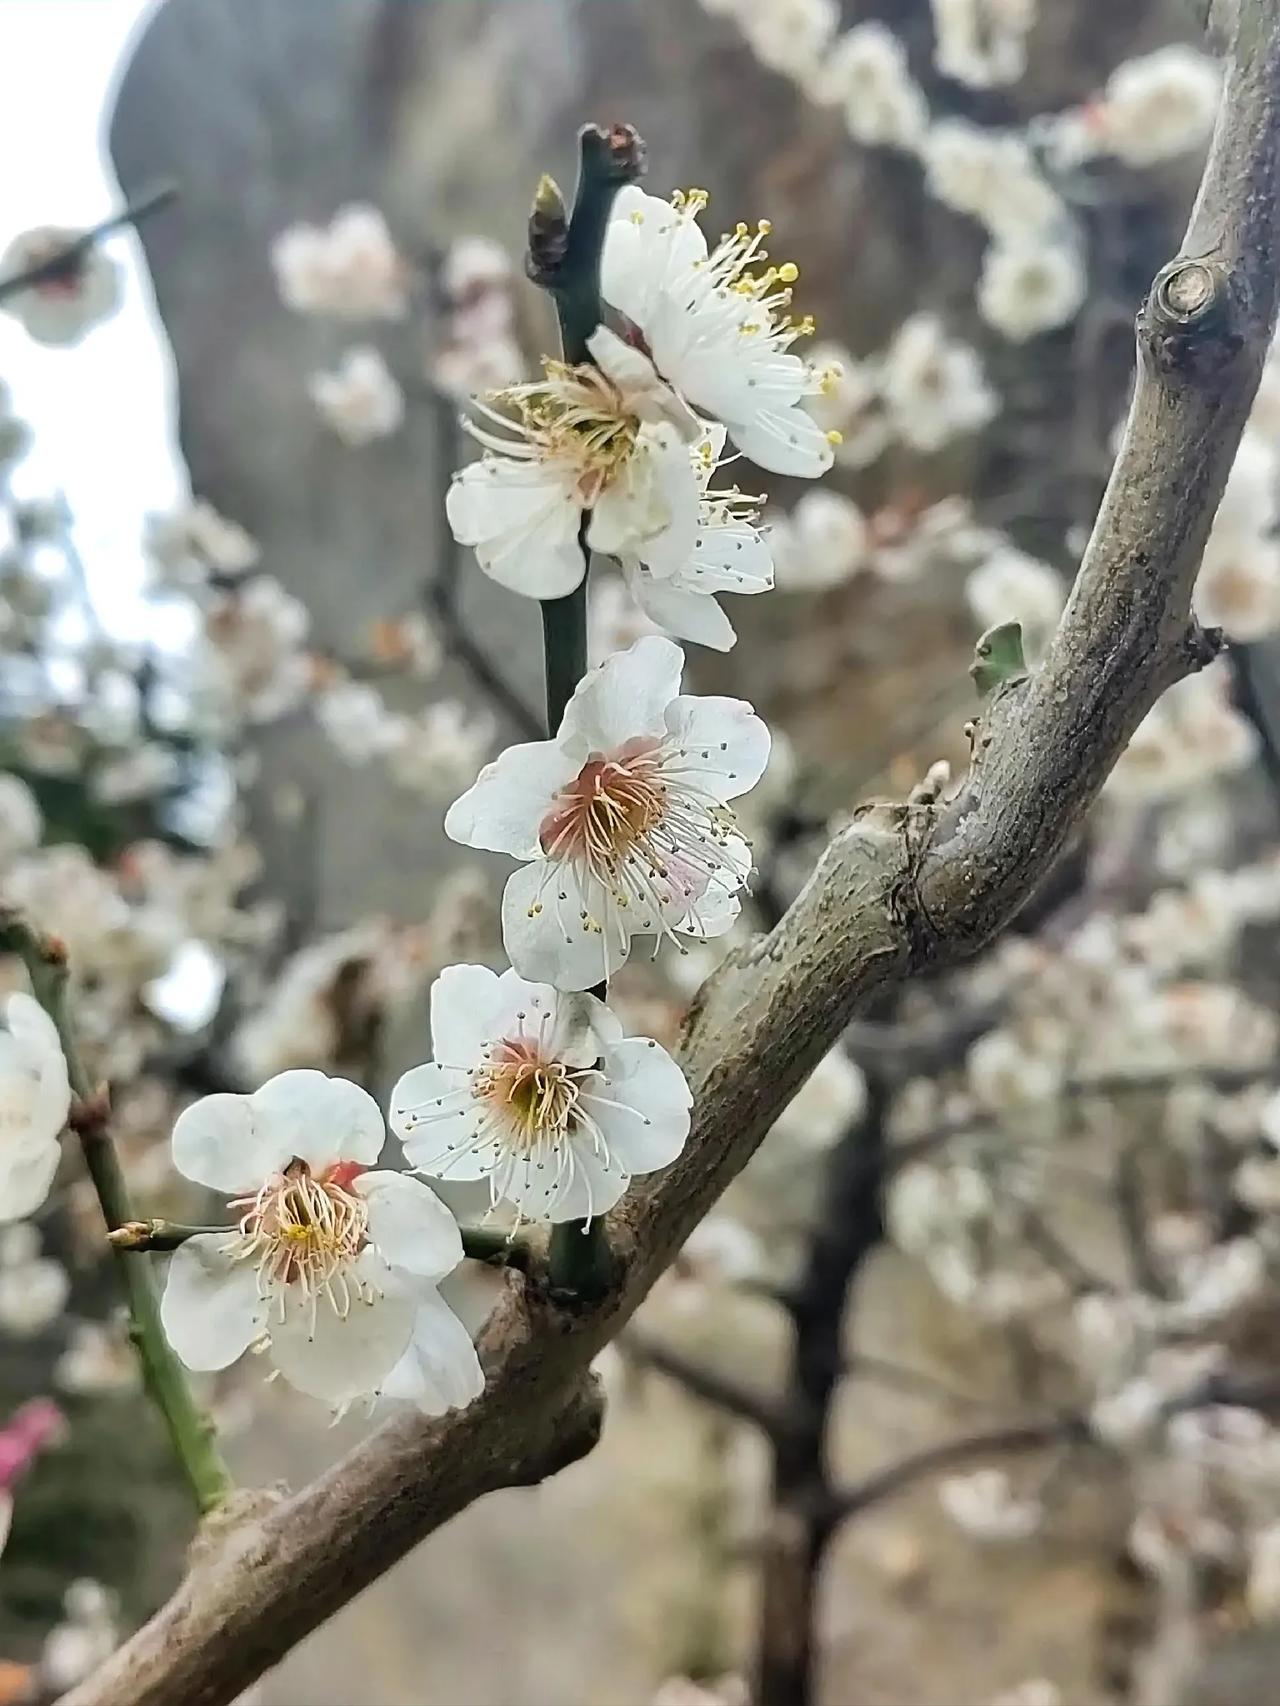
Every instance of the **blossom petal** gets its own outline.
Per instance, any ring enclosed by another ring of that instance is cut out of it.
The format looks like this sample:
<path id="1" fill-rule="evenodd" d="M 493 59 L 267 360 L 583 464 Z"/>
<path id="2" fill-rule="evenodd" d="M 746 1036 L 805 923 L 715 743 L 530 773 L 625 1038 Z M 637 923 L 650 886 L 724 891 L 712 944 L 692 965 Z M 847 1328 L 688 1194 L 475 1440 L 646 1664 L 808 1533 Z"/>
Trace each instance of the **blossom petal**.
<path id="1" fill-rule="evenodd" d="M 628 576 L 628 585 L 645 615 L 675 638 L 723 652 L 730 650 L 736 642 L 736 633 L 730 621 L 713 597 L 640 573 Z"/>
<path id="2" fill-rule="evenodd" d="M 688 1135 L 692 1100 L 684 1075 L 672 1056 L 657 1043 L 645 1038 L 629 1038 L 611 1047 L 605 1057 L 599 1091 L 582 1096 L 581 1106 L 600 1129 L 614 1165 L 634 1175 L 668 1166 L 681 1153 Z"/>
<path id="3" fill-rule="evenodd" d="M 544 860 L 523 867 L 510 877 L 503 893 L 502 912 L 503 943 L 509 958 L 520 975 L 533 981 L 549 983 L 562 990 L 586 990 L 609 979 L 625 962 L 630 950 L 630 928 L 601 890 L 584 896 L 572 867 L 552 865 Z"/>
<path id="4" fill-rule="evenodd" d="M 625 186 L 615 198 L 603 245 L 600 288 L 603 298 L 645 331 L 660 299 L 663 291 L 707 257 L 707 241 L 695 218 L 677 209 L 672 203 L 647 194 L 637 186 Z"/>
<path id="5" fill-rule="evenodd" d="M 642 558 L 658 576 L 669 575 L 687 559 L 694 547 L 702 492 L 685 444 L 671 426 L 642 427 L 634 453 L 605 488 L 593 509 L 585 540 L 592 550 L 617 557 L 633 553 Z"/>
<path id="6" fill-rule="evenodd" d="M 767 726 L 746 701 L 728 697 L 687 695 L 676 698 L 666 710 L 667 727 L 678 744 L 678 756 L 663 768 L 678 768 L 681 778 L 688 778 L 717 801 L 729 801 L 753 788 L 765 770 L 770 750 L 770 738 Z"/>
<path id="7" fill-rule="evenodd" d="M 419 1276 L 437 1279 L 452 1271 L 462 1259 L 462 1240 L 454 1215 L 430 1187 L 420 1181 L 400 1173 L 377 1171 L 362 1175 L 353 1187 L 369 1206 L 369 1237 L 388 1264 Z"/>
<path id="8" fill-rule="evenodd" d="M 561 992 L 549 983 L 527 981 L 514 969 L 507 969 L 498 980 L 499 994 L 492 1012 L 491 1039 L 538 1036 L 542 1047 L 569 1066 L 591 1066 L 599 1056 L 603 1037 L 595 1030 L 597 1018 L 609 1011 L 589 995 Z"/>
<path id="9" fill-rule="evenodd" d="M 456 474 L 446 499 L 446 513 L 455 538 L 474 549 L 482 569 L 495 581 L 524 596 L 542 599 L 563 596 L 580 584 L 587 566 L 578 538 L 583 512 L 572 487 L 560 470 L 486 456 Z"/>
<path id="10" fill-rule="evenodd" d="M 761 410 L 748 420 L 729 423 L 730 435 L 740 451 L 761 468 L 777 474 L 814 478 L 832 467 L 835 452 L 825 432 L 802 407 L 796 406 L 788 409 Z"/>
<path id="11" fill-rule="evenodd" d="M 412 1166 L 432 1177 L 453 1182 L 475 1181 L 491 1173 L 500 1153 L 496 1142 L 479 1137 L 486 1118 L 483 1104 L 470 1095 L 468 1076 L 464 1070 L 430 1062 L 404 1073 L 393 1092 L 389 1119 Z"/>
<path id="12" fill-rule="evenodd" d="M 383 1396 L 411 1402 L 423 1413 L 435 1416 L 466 1405 L 480 1395 L 484 1387 L 484 1376 L 468 1329 L 437 1290 L 424 1287 L 416 1296 L 416 1309 L 410 1341 L 406 1351 L 382 1383 Z"/>
<path id="13" fill-rule="evenodd" d="M 446 1066 L 468 1069 L 476 1064 L 483 1046 L 493 1033 L 491 1016 L 499 998 L 499 978 L 490 968 L 477 965 L 459 964 L 445 967 L 434 981 L 430 995 L 432 1053 L 435 1061 Z"/>
<path id="14" fill-rule="evenodd" d="M 190 1369 L 209 1371 L 225 1368 L 235 1361 L 260 1334 L 265 1307 L 259 1296 L 257 1268 L 251 1261 L 233 1261 L 226 1251 L 228 1240 L 226 1234 L 204 1234 L 190 1238 L 178 1247 L 170 1261 L 161 1306 L 161 1320 L 166 1335 L 175 1352 Z"/>
<path id="15" fill-rule="evenodd" d="M 294 1152 L 289 1146 L 289 1136 L 256 1115 L 253 1101 L 249 1096 L 220 1092 L 201 1098 L 179 1114 L 172 1133 L 172 1155 L 175 1168 L 190 1180 L 233 1196 L 256 1189 L 264 1179 L 286 1167 Z"/>
<path id="16" fill-rule="evenodd" d="M 610 753 L 637 736 L 663 733 L 665 708 L 678 693 L 684 661 L 682 650 L 665 637 L 646 635 L 634 642 L 627 650 L 615 653 L 582 679 L 566 709 L 561 735 L 578 735 L 593 752 Z"/>
<path id="17" fill-rule="evenodd" d="M 744 522 L 703 525 L 696 538 L 693 558 L 678 577 L 681 586 L 708 594 L 724 592 L 751 594 L 769 590 L 774 584 L 774 566 L 770 547 L 758 529 Z"/>
<path id="18" fill-rule="evenodd" d="M 586 750 L 571 740 L 561 744 L 553 741 L 526 743 L 509 747 L 481 770 L 474 784 L 450 805 L 444 821 L 445 833 L 458 844 L 527 859 L 540 853 L 540 828 L 558 793 L 576 777 L 587 757 Z"/>
<path id="19" fill-rule="evenodd" d="M 386 1139 L 386 1128 L 377 1102 L 358 1085 L 313 1069 L 294 1069 L 276 1075 L 249 1097 L 256 1125 L 267 1135 L 273 1148 L 286 1147 L 286 1160 L 295 1155 L 317 1173 L 341 1160 L 368 1166 L 375 1165 Z"/>
<path id="20" fill-rule="evenodd" d="M 61 1150 L 58 1139 L 48 1138 L 36 1145 L 8 1146 L 0 1153 L 0 1224 L 24 1219 L 33 1214 L 45 1201 L 52 1186 L 60 1160 Z"/>
<path id="21" fill-rule="evenodd" d="M 535 1213 L 555 1223 L 578 1219 L 592 1219 L 607 1212 L 620 1200 L 630 1183 L 630 1175 L 619 1163 L 616 1157 L 598 1154 L 590 1138 L 575 1136 L 570 1140 L 573 1151 L 573 1166 L 547 1206 L 538 1210 L 534 1206 L 537 1197 L 530 1191 L 526 1197 L 523 1185 L 516 1191 L 509 1193 L 508 1200 L 531 1215 Z"/>
<path id="22" fill-rule="evenodd" d="M 372 1249 L 366 1249 L 355 1265 L 355 1275 L 373 1291 L 372 1302 L 355 1297 L 353 1284 L 350 1305 L 344 1315 L 322 1295 L 313 1310 L 292 1298 L 283 1322 L 272 1317 L 269 1324 L 271 1359 L 282 1375 L 299 1390 L 338 1407 L 377 1392 L 409 1346 L 416 1313 L 415 1296 L 395 1277 Z"/>

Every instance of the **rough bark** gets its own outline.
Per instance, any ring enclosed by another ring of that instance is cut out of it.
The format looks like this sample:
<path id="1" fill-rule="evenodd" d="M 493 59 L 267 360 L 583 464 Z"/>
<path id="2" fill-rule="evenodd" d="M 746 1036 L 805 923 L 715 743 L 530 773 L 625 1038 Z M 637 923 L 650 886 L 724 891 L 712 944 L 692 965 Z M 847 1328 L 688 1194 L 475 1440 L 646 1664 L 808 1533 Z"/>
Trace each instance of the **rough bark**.
<path id="1" fill-rule="evenodd" d="M 771 934 L 728 963 L 700 996 L 681 1050 L 695 1098 L 695 1126 L 681 1161 L 631 1194 L 609 1220 L 620 1276 L 614 1290 L 591 1310 L 573 1311 L 515 1278 L 483 1341 L 489 1386 L 476 1405 L 430 1424 L 405 1419 L 389 1424 L 306 1490 L 219 1537 L 213 1536 L 180 1591 L 96 1676 L 66 1696 L 68 1706 L 221 1706 L 417 1542 L 488 1490 L 536 1481 L 590 1448 L 600 1419 L 587 1368 L 592 1356 L 623 1325 L 688 1233 L 746 1161 L 805 1075 L 875 993 L 924 965 L 972 953 L 1014 916 L 1074 831 L 1140 718 L 1163 690 L 1215 649 L 1189 616 L 1190 589 L 1274 330 L 1280 170 L 1280 18 L 1271 0 L 1243 0 L 1233 71 L 1183 256 L 1158 277 L 1139 320 L 1140 373 L 1128 427 L 1095 532 L 1059 631 L 1039 672 L 995 704 L 967 785 L 949 807 L 880 809 L 838 835 L 799 898 Z"/>

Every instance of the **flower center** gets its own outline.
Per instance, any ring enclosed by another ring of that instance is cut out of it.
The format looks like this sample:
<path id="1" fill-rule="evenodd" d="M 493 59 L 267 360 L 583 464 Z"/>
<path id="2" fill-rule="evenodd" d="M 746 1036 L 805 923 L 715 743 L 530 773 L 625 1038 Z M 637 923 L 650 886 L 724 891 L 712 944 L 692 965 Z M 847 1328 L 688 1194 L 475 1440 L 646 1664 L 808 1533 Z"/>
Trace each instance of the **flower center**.
<path id="1" fill-rule="evenodd" d="M 279 1295 L 282 1319 L 289 1288 L 313 1306 L 318 1297 L 326 1295 L 339 1315 L 346 1317 L 353 1299 L 370 1300 L 368 1289 L 348 1272 L 367 1243 L 368 1204 L 349 1188 L 360 1169 L 342 1163 L 315 1176 L 305 1162 L 295 1158 L 282 1173 L 271 1176 L 254 1196 L 235 1200 L 231 1206 L 244 1209 L 231 1253 L 234 1259 L 253 1261 L 258 1268 L 260 1296 Z"/>
<path id="2" fill-rule="evenodd" d="M 612 873 L 643 844 L 664 817 L 668 794 L 661 777 L 661 762 L 656 741 L 629 742 L 614 758 L 593 757 L 569 786 L 560 792 L 539 828 L 542 848 L 552 858 L 581 858 L 596 872 Z"/>
<path id="3" fill-rule="evenodd" d="M 545 379 L 495 392 L 492 399 L 514 414 L 477 400 L 473 406 L 485 424 L 467 419 L 463 426 L 482 446 L 503 456 L 564 464 L 573 477 L 577 498 L 586 508 L 592 505 L 635 453 L 641 423 L 638 416 L 627 408 L 618 389 L 597 368 L 547 361 Z"/>
<path id="4" fill-rule="evenodd" d="M 593 1075 L 589 1069 L 573 1069 L 560 1060 L 542 1058 L 536 1039 L 521 1037 L 504 1039 L 491 1047 L 486 1059 L 472 1074 L 473 1094 L 484 1100 L 503 1130 L 508 1147 L 527 1155 L 545 1141 L 556 1143 L 566 1136 L 575 1122 L 575 1112 L 586 1081 Z"/>

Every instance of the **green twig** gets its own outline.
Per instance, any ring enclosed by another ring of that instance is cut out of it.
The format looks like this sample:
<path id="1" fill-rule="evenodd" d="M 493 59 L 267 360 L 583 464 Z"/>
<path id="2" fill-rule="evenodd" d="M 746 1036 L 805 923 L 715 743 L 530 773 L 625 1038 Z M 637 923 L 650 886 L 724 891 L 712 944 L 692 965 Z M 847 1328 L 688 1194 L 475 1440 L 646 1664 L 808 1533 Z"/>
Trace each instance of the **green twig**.
<path id="1" fill-rule="evenodd" d="M 235 1231 L 234 1227 L 185 1225 L 158 1218 L 154 1219 L 129 1221 L 108 1232 L 107 1241 L 115 1250 L 136 1253 L 173 1251 L 192 1237 L 213 1234 L 229 1234 Z"/>
<path id="2" fill-rule="evenodd" d="M 645 145 L 631 126 L 586 126 L 579 132 L 580 164 L 572 214 L 567 215 L 557 187 L 546 176 L 540 181 L 530 220 L 528 275 L 551 294 L 556 308 L 564 360 L 574 365 L 590 361 L 588 341 L 603 319 L 599 285 L 602 252 L 612 204 L 619 188 L 642 175 Z M 548 734 L 555 737 L 566 706 L 587 667 L 587 572 L 589 561 L 584 522 L 580 540 L 584 558 L 583 580 L 567 596 L 542 602 Z M 610 1283 L 612 1264 L 601 1220 L 595 1219 L 554 1226 L 549 1247 L 550 1280 L 554 1289 L 585 1298 L 600 1297 Z"/>
<path id="3" fill-rule="evenodd" d="M 515 1233 L 484 1227 L 464 1227 L 460 1228 L 465 1256 L 494 1267 L 509 1267 L 526 1273 L 530 1272 L 535 1259 L 535 1252 L 528 1240 Z"/>
<path id="4" fill-rule="evenodd" d="M 63 1048 L 73 1099 L 68 1123 L 77 1135 L 110 1235 L 124 1226 L 138 1224 L 109 1131 L 109 1100 L 105 1086 L 94 1085 L 84 1065 L 69 1010 L 66 948 L 56 937 L 43 935 L 13 913 L 0 912 L 0 949 L 23 959 L 35 998 L 53 1021 Z M 130 1259 L 129 1251 L 116 1245 L 112 1253 L 130 1314 L 131 1336 L 141 1367 L 145 1389 L 161 1413 L 172 1444 L 202 1515 L 222 1503 L 232 1484 L 217 1449 L 212 1428 L 197 1408 L 184 1370 L 165 1337 L 160 1320 L 158 1299 L 149 1263 Z"/>

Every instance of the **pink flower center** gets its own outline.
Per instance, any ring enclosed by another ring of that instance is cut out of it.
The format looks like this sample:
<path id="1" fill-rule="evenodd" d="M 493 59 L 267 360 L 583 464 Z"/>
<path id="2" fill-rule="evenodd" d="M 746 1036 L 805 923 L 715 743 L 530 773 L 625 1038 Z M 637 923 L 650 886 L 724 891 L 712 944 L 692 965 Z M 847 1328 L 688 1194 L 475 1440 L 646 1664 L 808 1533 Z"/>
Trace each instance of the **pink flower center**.
<path id="1" fill-rule="evenodd" d="M 529 1152 L 545 1139 L 554 1141 L 566 1135 L 574 1121 L 577 1104 L 587 1081 L 595 1075 L 590 1069 L 574 1069 L 562 1061 L 544 1056 L 536 1038 L 522 1037 L 504 1039 L 493 1045 L 473 1076 L 473 1091 L 487 1102 L 503 1127 L 508 1144 L 521 1152 Z"/>
<path id="2" fill-rule="evenodd" d="M 270 1176 L 255 1196 L 239 1199 L 231 1205 L 244 1209 L 232 1254 L 235 1259 L 252 1260 L 258 1267 L 260 1296 L 292 1287 L 309 1302 L 326 1294 L 340 1315 L 346 1316 L 353 1298 L 367 1300 L 366 1288 L 348 1272 L 368 1242 L 368 1204 L 351 1189 L 356 1177 L 367 1169 L 352 1163 L 339 1163 L 316 1176 L 304 1162 L 295 1158 L 282 1173 Z"/>
<path id="3" fill-rule="evenodd" d="M 542 849 L 553 858 L 581 858 L 596 872 L 612 873 L 636 850 L 643 848 L 667 811 L 667 789 L 662 780 L 659 743 L 645 736 L 626 743 L 613 758 L 593 757 L 556 799 L 539 827 Z"/>

